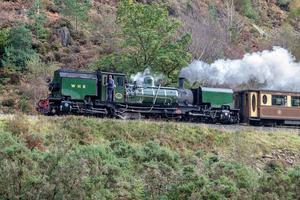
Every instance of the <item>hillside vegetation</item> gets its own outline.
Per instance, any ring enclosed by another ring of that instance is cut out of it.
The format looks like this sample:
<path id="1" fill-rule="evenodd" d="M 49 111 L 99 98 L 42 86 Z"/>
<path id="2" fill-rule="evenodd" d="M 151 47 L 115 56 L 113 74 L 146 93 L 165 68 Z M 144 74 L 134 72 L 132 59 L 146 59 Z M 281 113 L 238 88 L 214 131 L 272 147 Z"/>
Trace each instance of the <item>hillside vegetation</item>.
<path id="1" fill-rule="evenodd" d="M 300 58 L 299 48 L 300 44 L 300 4 L 298 0 L 136 0 L 111 0 L 1 0 L 0 5 L 0 108 L 3 112 L 12 112 L 16 110 L 29 113 L 34 112 L 34 106 L 38 99 L 47 96 L 47 87 L 46 80 L 52 76 L 53 71 L 60 68 L 69 69 L 91 70 L 98 69 L 121 72 L 131 74 L 149 68 L 154 72 L 164 74 L 167 84 L 173 84 L 176 79 L 181 68 L 185 67 L 193 59 L 200 59 L 208 63 L 221 58 L 240 58 L 246 53 L 267 49 L 275 45 L 279 45 L 291 51 L 296 58 Z"/>
<path id="2" fill-rule="evenodd" d="M 10 119 L 2 118 L 0 122 L 0 199 L 295 199 L 299 198 L 300 184 L 300 137 L 297 131 L 274 130 L 274 132 L 265 132 L 246 127 L 238 131 L 218 130 L 202 125 L 167 122 L 133 121 L 125 121 L 79 117 L 60 117 L 56 118 L 42 117 L 29 117 L 18 115 Z"/>

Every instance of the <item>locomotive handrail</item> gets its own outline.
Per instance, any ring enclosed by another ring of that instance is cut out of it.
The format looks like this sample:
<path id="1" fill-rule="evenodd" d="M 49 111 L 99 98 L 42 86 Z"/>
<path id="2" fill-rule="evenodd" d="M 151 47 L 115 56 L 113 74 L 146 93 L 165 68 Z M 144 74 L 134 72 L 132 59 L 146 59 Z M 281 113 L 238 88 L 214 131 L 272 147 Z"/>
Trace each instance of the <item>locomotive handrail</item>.
<path id="1" fill-rule="evenodd" d="M 160 90 L 161 84 L 160 84 L 157 90 L 155 97 L 153 101 L 153 104 L 150 110 L 148 111 L 151 112 L 152 111 L 157 99 L 159 90 Z"/>
<path id="2" fill-rule="evenodd" d="M 155 105 L 158 95 L 158 93 L 161 87 L 161 84 L 160 84 L 157 90 L 155 97 L 153 101 L 153 105 Z"/>

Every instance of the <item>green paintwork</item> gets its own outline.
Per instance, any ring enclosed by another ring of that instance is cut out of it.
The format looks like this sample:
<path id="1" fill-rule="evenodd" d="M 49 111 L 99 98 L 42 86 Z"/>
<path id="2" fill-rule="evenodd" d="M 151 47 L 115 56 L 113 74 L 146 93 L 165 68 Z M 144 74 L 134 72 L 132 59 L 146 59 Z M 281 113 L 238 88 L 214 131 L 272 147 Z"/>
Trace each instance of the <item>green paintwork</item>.
<path id="1" fill-rule="evenodd" d="M 106 74 L 102 74 L 101 77 L 101 96 L 100 98 L 102 102 L 107 101 L 107 81 L 108 75 Z"/>
<path id="2" fill-rule="evenodd" d="M 160 87 L 162 88 L 156 87 L 139 87 L 141 88 L 137 88 L 134 92 L 130 93 L 129 94 L 128 102 L 131 103 L 135 103 L 151 105 L 155 104 L 156 105 L 171 105 L 177 103 L 178 97 L 178 92 L 176 88 L 170 88 Z"/>
<path id="3" fill-rule="evenodd" d="M 125 74 L 118 73 L 96 72 L 97 73 L 84 72 L 70 71 L 58 70 L 54 72 L 54 76 L 52 82 L 52 83 L 60 85 L 60 91 L 52 92 L 52 96 L 54 96 L 58 98 L 62 98 L 64 96 L 70 96 L 72 100 L 84 100 L 85 97 L 90 96 L 95 97 L 98 95 L 98 91 L 100 92 L 99 96 L 99 100 L 104 102 L 107 101 L 107 82 L 108 76 L 110 73 L 113 77 L 116 86 L 114 90 L 114 101 L 122 104 L 125 100 Z M 98 80 L 99 82 L 99 88 L 98 88 Z M 100 80 L 97 79 L 100 78 Z"/>
<path id="4" fill-rule="evenodd" d="M 210 104 L 214 107 L 220 107 L 223 105 L 228 105 L 232 106 L 233 100 L 233 91 L 231 90 L 224 90 L 224 91 L 221 89 L 206 88 L 202 88 L 202 102 L 205 103 L 212 103 Z"/>
<path id="5" fill-rule="evenodd" d="M 125 76 L 123 75 L 115 75 L 113 76 L 114 80 L 116 86 L 114 90 L 114 101 L 120 103 L 124 103 L 125 99 L 124 96 L 125 98 Z"/>
<path id="6" fill-rule="evenodd" d="M 97 80 L 95 79 L 89 79 L 75 78 L 71 78 L 63 77 L 62 80 L 62 86 L 61 91 L 62 95 L 66 96 L 70 96 L 72 100 L 85 100 L 83 99 L 87 96 L 97 96 Z"/>

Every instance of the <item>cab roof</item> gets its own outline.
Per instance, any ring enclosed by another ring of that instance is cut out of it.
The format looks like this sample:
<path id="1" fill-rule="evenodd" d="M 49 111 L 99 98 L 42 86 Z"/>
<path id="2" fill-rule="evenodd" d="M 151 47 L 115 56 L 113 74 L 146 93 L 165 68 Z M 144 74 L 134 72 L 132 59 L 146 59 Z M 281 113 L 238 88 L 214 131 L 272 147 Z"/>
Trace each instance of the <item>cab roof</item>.
<path id="1" fill-rule="evenodd" d="M 75 78 L 90 79 L 97 79 L 97 74 L 107 74 L 125 76 L 125 74 L 119 73 L 105 72 L 98 70 L 95 72 L 78 71 L 74 70 L 67 70 L 60 69 L 55 71 L 60 77 Z"/>

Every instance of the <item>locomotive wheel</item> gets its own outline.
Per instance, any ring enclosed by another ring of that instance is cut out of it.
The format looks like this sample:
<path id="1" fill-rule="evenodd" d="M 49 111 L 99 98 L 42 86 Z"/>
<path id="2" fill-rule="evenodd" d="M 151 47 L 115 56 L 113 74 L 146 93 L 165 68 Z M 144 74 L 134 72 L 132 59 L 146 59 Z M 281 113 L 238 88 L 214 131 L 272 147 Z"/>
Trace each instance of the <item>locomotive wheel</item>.
<path id="1" fill-rule="evenodd" d="M 107 109 L 108 112 L 107 117 L 112 118 L 117 117 L 115 108 L 113 106 L 109 106 Z"/>

